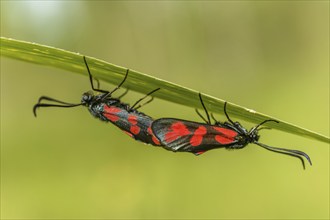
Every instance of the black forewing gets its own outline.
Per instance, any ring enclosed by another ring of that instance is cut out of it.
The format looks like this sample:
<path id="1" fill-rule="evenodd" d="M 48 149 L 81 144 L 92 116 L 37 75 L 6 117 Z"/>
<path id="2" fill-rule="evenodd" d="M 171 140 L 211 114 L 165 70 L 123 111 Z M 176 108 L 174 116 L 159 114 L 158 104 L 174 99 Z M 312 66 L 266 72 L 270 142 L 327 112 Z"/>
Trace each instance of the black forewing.
<path id="1" fill-rule="evenodd" d="M 115 112 L 108 112 L 103 109 L 102 113 L 104 117 L 108 118 L 107 122 L 108 121 L 112 123 L 122 130 L 126 132 L 135 139 L 143 142 L 149 144 L 155 145 L 154 141 L 152 140 L 152 136 L 148 131 L 153 120 L 152 118 L 142 113 L 135 110 L 129 111 L 127 106 L 119 105 L 115 106 L 113 106 L 120 110 L 121 111 Z M 130 121 L 129 118 L 134 118 L 137 120 Z M 117 118 L 115 120 L 111 120 L 111 117 Z"/>
<path id="2" fill-rule="evenodd" d="M 151 126 L 152 130 L 155 135 L 165 147 L 167 149 L 173 151 L 191 152 L 197 154 L 216 148 L 226 147 L 237 143 L 236 136 L 238 135 L 236 132 L 229 129 L 202 123 L 171 118 L 161 118 L 153 122 Z M 215 128 L 219 128 L 226 132 L 222 132 Z M 223 142 L 219 142 L 220 139 Z"/>

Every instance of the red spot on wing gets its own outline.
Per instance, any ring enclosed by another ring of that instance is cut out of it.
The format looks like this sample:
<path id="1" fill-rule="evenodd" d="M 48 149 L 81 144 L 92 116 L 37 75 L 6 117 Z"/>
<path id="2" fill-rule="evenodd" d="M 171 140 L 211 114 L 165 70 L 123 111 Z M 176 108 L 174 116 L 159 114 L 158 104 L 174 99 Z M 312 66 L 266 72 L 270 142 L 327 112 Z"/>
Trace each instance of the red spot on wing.
<path id="1" fill-rule="evenodd" d="M 114 114 L 119 112 L 122 111 L 121 109 L 113 106 L 109 106 L 105 105 L 104 108 L 104 112 L 111 114 Z"/>
<path id="2" fill-rule="evenodd" d="M 160 141 L 155 137 L 151 129 L 151 127 L 148 127 L 147 132 L 152 136 L 152 140 L 156 145 L 160 145 Z"/>
<path id="3" fill-rule="evenodd" d="M 175 122 L 177 123 L 173 123 L 170 128 L 170 131 L 165 134 L 165 141 L 169 143 L 183 136 L 190 134 L 190 132 L 185 125 L 181 122 Z"/>
<path id="4" fill-rule="evenodd" d="M 156 145 L 160 145 L 160 141 L 154 136 L 152 136 L 152 140 Z"/>
<path id="5" fill-rule="evenodd" d="M 104 116 L 108 119 L 113 122 L 115 122 L 119 120 L 119 117 L 118 116 L 105 113 Z"/>
<path id="6" fill-rule="evenodd" d="M 224 136 L 218 135 L 216 135 L 215 138 L 215 140 L 221 144 L 228 144 L 232 143 L 235 139 L 231 137 Z"/>
<path id="7" fill-rule="evenodd" d="M 140 128 L 138 126 L 134 125 L 133 124 L 130 128 L 130 132 L 134 134 L 135 135 L 136 135 L 140 132 Z"/>
<path id="8" fill-rule="evenodd" d="M 214 126 L 213 128 L 221 133 L 221 134 L 215 136 L 215 140 L 221 144 L 229 144 L 236 140 L 235 139 L 235 138 L 238 134 L 237 132 L 230 129 L 225 128 L 217 127 Z"/>
<path id="9" fill-rule="evenodd" d="M 224 135 L 228 136 L 226 137 L 231 137 L 233 138 L 237 136 L 239 134 L 235 131 L 230 129 L 219 127 L 213 126 L 213 130 L 214 129 L 218 131 Z"/>
<path id="10" fill-rule="evenodd" d="M 201 144 L 203 139 L 203 136 L 207 133 L 207 129 L 203 126 L 199 126 L 195 131 L 194 134 L 190 140 L 190 144 L 193 146 L 197 146 Z"/>
<path id="11" fill-rule="evenodd" d="M 137 118 L 137 116 L 133 115 L 129 115 L 128 118 L 128 120 L 131 124 L 136 125 L 138 121 Z"/>
<path id="12" fill-rule="evenodd" d="M 138 120 L 137 116 L 133 115 L 129 115 L 127 120 L 129 120 L 127 121 L 131 124 L 130 131 L 132 133 L 135 135 L 136 135 L 140 132 L 140 128 L 137 126 Z"/>
<path id="13" fill-rule="evenodd" d="M 122 109 L 116 107 L 110 106 L 105 105 L 104 107 L 104 111 L 103 115 L 108 119 L 113 122 L 115 122 L 119 120 L 119 116 L 118 116 L 115 114 L 123 110 L 120 110 Z"/>

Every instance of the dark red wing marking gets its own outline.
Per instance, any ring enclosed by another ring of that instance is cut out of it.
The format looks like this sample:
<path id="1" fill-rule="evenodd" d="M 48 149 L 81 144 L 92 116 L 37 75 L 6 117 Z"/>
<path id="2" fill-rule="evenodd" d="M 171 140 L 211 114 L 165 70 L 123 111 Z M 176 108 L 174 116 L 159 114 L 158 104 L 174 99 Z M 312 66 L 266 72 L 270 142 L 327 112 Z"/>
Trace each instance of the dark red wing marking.
<path id="1" fill-rule="evenodd" d="M 130 132 L 135 135 L 139 134 L 140 130 L 140 128 L 136 125 L 132 125 L 130 128 Z"/>
<path id="2" fill-rule="evenodd" d="M 156 145 L 160 145 L 160 141 L 156 138 L 151 129 L 151 127 L 148 127 L 147 132 L 152 136 L 152 140 Z"/>
<path id="3" fill-rule="evenodd" d="M 135 135 L 139 134 L 139 133 L 141 129 L 140 129 L 138 125 L 137 127 L 138 120 L 137 116 L 133 115 L 129 115 L 128 118 L 128 122 L 130 122 L 131 123 L 130 132 Z"/>
<path id="4" fill-rule="evenodd" d="M 116 107 L 104 105 L 104 110 L 102 111 L 104 111 L 103 115 L 109 120 L 112 122 L 114 122 L 118 121 L 120 117 L 117 115 L 116 114 L 122 111 L 121 109 Z"/>
<path id="5" fill-rule="evenodd" d="M 133 115 L 129 115 L 128 118 L 128 120 L 131 124 L 136 125 L 138 122 L 137 116 Z"/>
<path id="6" fill-rule="evenodd" d="M 195 131 L 193 135 L 190 140 L 190 144 L 193 146 L 198 146 L 202 143 L 203 139 L 203 136 L 207 133 L 207 129 L 203 126 L 199 126 Z"/>
<path id="7" fill-rule="evenodd" d="M 127 112 L 117 107 L 104 105 L 103 114 L 106 118 L 117 125 L 123 130 L 130 136 L 133 137 L 133 135 L 137 135 L 139 134 L 141 129 L 140 128 L 137 124 L 138 123 L 138 119 L 137 116 L 133 115 L 128 115 L 127 121 L 129 122 L 128 128 L 126 128 L 130 130 L 129 131 L 125 131 L 122 126 L 124 125 L 123 122 L 123 121 L 127 120 L 124 117 L 125 113 L 127 116 Z M 121 126 L 119 125 L 120 122 Z M 121 113 L 123 114 L 118 114 Z M 120 121 L 121 119 L 121 123 Z"/>
<path id="8" fill-rule="evenodd" d="M 164 141 L 167 143 L 173 142 L 173 141 L 177 139 L 182 138 L 182 137 L 190 134 L 190 132 L 184 124 L 185 123 L 183 123 L 179 121 L 172 124 L 169 130 L 165 133 L 165 137 Z"/>
<path id="9" fill-rule="evenodd" d="M 229 129 L 215 126 L 213 126 L 213 130 L 214 129 L 220 133 L 217 135 L 215 135 L 215 140 L 221 144 L 229 144 L 236 140 L 235 139 L 235 138 L 238 134 L 237 132 Z"/>

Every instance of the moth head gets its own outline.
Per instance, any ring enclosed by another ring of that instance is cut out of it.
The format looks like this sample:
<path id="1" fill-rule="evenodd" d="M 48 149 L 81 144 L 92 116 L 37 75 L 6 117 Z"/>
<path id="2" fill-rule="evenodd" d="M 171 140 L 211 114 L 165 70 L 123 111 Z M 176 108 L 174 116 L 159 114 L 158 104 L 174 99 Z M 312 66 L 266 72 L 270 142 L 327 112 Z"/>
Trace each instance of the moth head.
<path id="1" fill-rule="evenodd" d="M 81 104 L 87 106 L 93 101 L 95 96 L 94 95 L 92 91 L 88 91 L 88 92 L 83 93 L 81 101 Z"/>

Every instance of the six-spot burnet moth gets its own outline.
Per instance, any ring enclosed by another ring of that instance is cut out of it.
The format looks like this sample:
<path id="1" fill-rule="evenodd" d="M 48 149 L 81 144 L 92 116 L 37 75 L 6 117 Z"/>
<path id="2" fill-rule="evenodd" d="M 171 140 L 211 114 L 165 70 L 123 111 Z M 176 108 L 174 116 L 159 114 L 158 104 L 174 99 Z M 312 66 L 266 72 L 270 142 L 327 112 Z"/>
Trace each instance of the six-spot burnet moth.
<path id="1" fill-rule="evenodd" d="M 196 109 L 197 114 L 207 123 L 202 123 L 172 118 L 161 118 L 154 121 L 151 126 L 153 133 L 160 141 L 164 148 L 176 152 L 190 152 L 199 155 L 209 150 L 218 148 L 235 149 L 240 149 L 251 143 L 258 145 L 268 150 L 279 153 L 299 158 L 305 169 L 305 164 L 302 157 L 305 157 L 312 166 L 310 158 L 306 153 L 296 150 L 272 147 L 259 142 L 259 138 L 258 131 L 266 127 L 260 127 L 266 123 L 272 122 L 279 123 L 278 121 L 270 119 L 262 122 L 249 130 L 249 131 L 238 122 L 233 122 L 229 117 L 226 110 L 227 103 L 224 104 L 224 112 L 229 122 L 222 123 L 216 120 L 212 114 L 211 115 L 215 122 L 214 126 L 211 123 L 209 114 L 203 102 L 201 94 L 199 94 L 200 100 L 207 117 L 206 120 Z"/>
<path id="2" fill-rule="evenodd" d="M 199 92 L 199 98 L 208 119 L 206 119 L 196 110 L 197 114 L 206 122 L 202 123 L 172 118 L 162 118 L 154 120 L 149 116 L 137 110 L 137 109 L 153 100 L 152 98 L 143 104 L 138 104 L 160 88 L 153 90 L 137 101 L 131 106 L 119 100 L 126 92 L 118 98 L 113 98 L 111 95 L 120 88 L 127 78 L 129 72 L 128 68 L 124 78 L 120 84 L 111 91 L 102 90 L 94 87 L 93 78 L 86 60 L 85 55 L 83 58 L 88 72 L 92 91 L 86 92 L 82 95 L 81 103 L 73 104 L 61 101 L 45 96 L 41 96 L 38 102 L 33 108 L 33 112 L 36 117 L 36 110 L 41 107 L 64 107 L 66 108 L 80 106 L 86 106 L 94 117 L 98 118 L 103 121 L 111 122 L 133 138 L 142 142 L 156 146 L 162 146 L 166 149 L 175 152 L 190 152 L 199 155 L 209 150 L 218 148 L 235 149 L 242 149 L 250 143 L 258 145 L 268 150 L 278 153 L 289 155 L 300 159 L 305 169 L 304 156 L 312 166 L 310 158 L 306 153 L 296 150 L 282 148 L 272 147 L 259 142 L 259 136 L 258 132 L 265 127 L 260 127 L 266 123 L 271 122 L 280 123 L 272 119 L 266 120 L 248 130 L 242 126 L 239 122 L 233 122 L 228 115 L 226 110 L 227 102 L 224 103 L 224 112 L 229 122 L 222 123 L 216 120 L 212 113 L 211 116 L 215 122 L 212 126 L 209 114 L 203 102 L 201 94 Z M 57 104 L 44 103 L 40 103 L 44 100 L 52 102 Z M 95 95 L 93 91 L 100 93 Z"/>
<path id="3" fill-rule="evenodd" d="M 36 110 L 41 107 L 64 107 L 66 108 L 80 106 L 86 106 L 94 117 L 98 118 L 103 121 L 111 122 L 133 138 L 142 142 L 156 146 L 160 145 L 159 141 L 153 134 L 151 130 L 151 124 L 153 120 L 152 118 L 137 110 L 140 107 L 152 101 L 153 97 L 143 104 L 138 104 L 143 100 L 159 89 L 158 88 L 150 92 L 136 102 L 131 106 L 128 104 L 121 102 L 120 99 L 125 93 L 118 98 L 113 98 L 112 94 L 121 87 L 127 78 L 129 72 L 128 68 L 125 76 L 120 84 L 111 91 L 102 90 L 93 86 L 93 78 L 87 63 L 85 56 L 83 58 L 88 72 L 92 91 L 86 92 L 82 95 L 81 103 L 73 104 L 61 101 L 45 96 L 40 97 L 37 104 L 33 108 L 33 112 L 36 117 Z M 57 104 L 44 103 L 40 103 L 45 100 L 46 100 Z M 94 95 L 93 91 L 100 93 Z"/>

